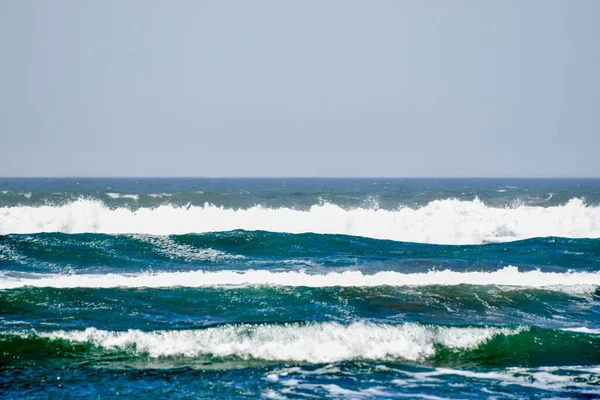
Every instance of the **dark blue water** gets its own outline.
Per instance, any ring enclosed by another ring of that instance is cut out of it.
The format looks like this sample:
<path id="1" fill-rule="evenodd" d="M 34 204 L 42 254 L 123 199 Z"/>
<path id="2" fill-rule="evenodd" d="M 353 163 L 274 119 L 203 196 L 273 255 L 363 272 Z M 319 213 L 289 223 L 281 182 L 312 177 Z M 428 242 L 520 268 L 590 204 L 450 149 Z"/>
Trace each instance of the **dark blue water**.
<path id="1" fill-rule="evenodd" d="M 598 398 L 600 386 L 600 180 L 466 180 L 235 179 L 1 179 L 0 184 L 0 396 L 7 398 L 257 398 L 570 398 Z"/>

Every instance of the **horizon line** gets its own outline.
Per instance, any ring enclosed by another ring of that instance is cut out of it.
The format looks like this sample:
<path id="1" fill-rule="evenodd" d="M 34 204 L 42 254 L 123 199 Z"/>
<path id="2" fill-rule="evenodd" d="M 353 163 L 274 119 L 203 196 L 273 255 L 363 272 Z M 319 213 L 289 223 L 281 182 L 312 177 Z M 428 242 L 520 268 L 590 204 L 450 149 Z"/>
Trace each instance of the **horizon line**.
<path id="1" fill-rule="evenodd" d="M 600 179 L 600 176 L 505 176 L 232 176 L 143 176 L 127 175 L 119 176 L 115 175 L 97 176 L 73 176 L 65 175 L 63 176 L 0 176 L 0 179 L 274 179 L 371 179 Z"/>

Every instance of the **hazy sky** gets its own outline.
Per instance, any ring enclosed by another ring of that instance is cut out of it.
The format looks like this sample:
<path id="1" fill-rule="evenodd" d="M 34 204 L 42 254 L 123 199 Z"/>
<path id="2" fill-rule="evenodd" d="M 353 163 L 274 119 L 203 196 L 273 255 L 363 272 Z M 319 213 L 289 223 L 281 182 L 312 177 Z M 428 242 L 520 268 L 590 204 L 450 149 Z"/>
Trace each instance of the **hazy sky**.
<path id="1" fill-rule="evenodd" d="M 0 176 L 555 176 L 600 176 L 600 0 L 438 1 L 86 1 L 0 0 Z"/>

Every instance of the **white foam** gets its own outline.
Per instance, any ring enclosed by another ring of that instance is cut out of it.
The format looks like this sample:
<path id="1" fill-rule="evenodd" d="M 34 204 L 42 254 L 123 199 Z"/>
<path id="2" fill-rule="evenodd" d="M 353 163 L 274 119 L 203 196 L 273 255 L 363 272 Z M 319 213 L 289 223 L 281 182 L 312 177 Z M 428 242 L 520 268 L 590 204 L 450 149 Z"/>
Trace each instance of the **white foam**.
<path id="1" fill-rule="evenodd" d="M 214 261 L 228 259 L 241 259 L 246 258 L 242 255 L 236 255 L 217 250 L 210 248 L 203 248 L 201 249 L 195 248 L 189 245 L 178 243 L 169 236 L 159 236 L 137 235 L 133 235 L 134 238 L 140 241 L 152 244 L 155 250 L 167 257 L 181 259 L 187 262 L 208 261 Z"/>
<path id="2" fill-rule="evenodd" d="M 565 328 L 564 330 L 568 331 L 581 333 L 596 334 L 600 335 L 600 329 L 593 329 L 585 327 L 581 326 L 583 327 Z"/>
<path id="3" fill-rule="evenodd" d="M 170 205 L 132 210 L 125 208 L 108 209 L 99 201 L 81 199 L 65 205 L 32 207 L 24 206 L 0 208 L 0 234 L 19 233 L 54 232 L 79 233 L 90 232 L 120 234 L 125 233 L 168 234 L 198 233 L 239 229 L 297 233 L 311 232 L 317 233 L 342 234 L 413 242 L 449 244 L 477 244 L 489 241 L 508 241 L 536 237 L 556 236 L 577 238 L 588 237 L 600 237 L 600 207 L 586 206 L 581 199 L 571 199 L 566 205 L 551 207 L 538 207 L 523 205 L 504 208 L 489 207 L 479 200 L 465 201 L 450 199 L 433 201 L 420 209 L 402 208 L 395 211 L 371 208 L 360 208 L 349 210 L 327 203 L 313 206 L 307 211 L 284 208 L 271 209 L 260 206 L 237 210 L 210 205 L 185 207 L 175 207 Z"/>
<path id="4" fill-rule="evenodd" d="M 37 335 L 53 339 L 63 339 L 73 342 L 88 342 L 106 349 L 126 349 L 136 353 L 147 354 L 151 357 L 172 356 L 196 357 L 206 355 L 221 357 L 235 356 L 244 359 L 257 359 L 287 361 L 303 361 L 322 363 L 356 359 L 381 360 L 422 360 L 435 355 L 437 344 L 453 350 L 473 349 L 499 334 L 510 335 L 521 332 L 524 328 L 452 327 L 427 326 L 411 323 L 400 325 L 382 325 L 360 322 L 344 325 L 332 322 L 325 323 L 270 325 L 228 325 L 198 330 L 180 330 L 145 332 L 138 330 L 116 332 L 89 328 L 82 331 L 56 331 Z"/>
<path id="5" fill-rule="evenodd" d="M 0 261 L 8 261 L 23 262 L 26 258 L 15 250 L 7 243 L 0 243 Z"/>
<path id="6" fill-rule="evenodd" d="M 408 274 L 391 271 L 384 271 L 370 275 L 357 271 L 333 272 L 326 274 L 309 274 L 297 271 L 283 272 L 273 272 L 266 270 L 249 270 L 241 272 L 229 270 L 217 271 L 167 272 L 123 275 L 117 274 L 95 274 L 67 275 L 40 274 L 33 278 L 11 278 L 0 275 L 0 289 L 10 289 L 28 286 L 39 287 L 72 288 L 80 287 L 99 288 L 125 287 L 129 288 L 144 287 L 178 287 L 246 286 L 265 285 L 273 286 L 310 287 L 350 287 L 458 285 L 462 284 L 475 285 L 491 285 L 528 288 L 545 288 L 573 293 L 591 293 L 600 283 L 600 273 L 575 272 L 559 273 L 535 271 L 519 272 L 517 267 L 509 266 L 493 272 L 459 272 L 448 270 Z"/>
<path id="7" fill-rule="evenodd" d="M 112 193 L 108 192 L 110 193 L 106 193 L 106 195 L 114 199 L 123 198 L 127 198 L 135 200 L 139 200 L 139 195 L 135 194 L 126 194 L 116 193 Z"/>
<path id="8" fill-rule="evenodd" d="M 306 397 L 306 391 L 321 391 L 323 390 L 329 393 L 329 397 L 338 398 L 360 399 L 365 398 L 380 398 L 401 397 L 405 397 L 405 396 L 387 392 L 384 387 L 373 387 L 356 390 L 346 389 L 336 384 L 331 383 L 327 384 L 319 383 L 315 384 L 311 383 L 300 383 L 299 381 L 290 379 L 281 382 L 284 386 L 288 386 L 288 388 L 281 390 L 282 394 L 293 394 L 298 395 L 298 392 L 294 392 L 295 389 L 301 389 L 302 397 Z M 409 396 L 413 398 L 422 398 L 419 396 Z M 433 400 L 433 398 L 427 397 L 422 397 L 428 399 Z M 310 396 L 308 397 L 321 398 L 316 396 Z M 435 400 L 442 400 L 439 398 L 435 398 Z"/>
<path id="9" fill-rule="evenodd" d="M 511 368 L 501 371 L 496 371 L 482 372 L 444 368 L 438 368 L 433 372 L 413 373 L 412 376 L 418 379 L 424 379 L 449 375 L 453 375 L 476 379 L 499 381 L 500 385 L 516 385 L 541 389 L 559 391 L 563 390 L 567 387 L 571 388 L 576 387 L 589 389 L 595 391 L 592 393 L 599 393 L 598 389 L 590 386 L 590 382 L 597 382 L 598 378 L 597 372 L 597 368 L 577 367 L 547 367 L 530 370 L 522 368 Z M 561 370 L 572 372 L 569 374 L 561 373 Z"/>

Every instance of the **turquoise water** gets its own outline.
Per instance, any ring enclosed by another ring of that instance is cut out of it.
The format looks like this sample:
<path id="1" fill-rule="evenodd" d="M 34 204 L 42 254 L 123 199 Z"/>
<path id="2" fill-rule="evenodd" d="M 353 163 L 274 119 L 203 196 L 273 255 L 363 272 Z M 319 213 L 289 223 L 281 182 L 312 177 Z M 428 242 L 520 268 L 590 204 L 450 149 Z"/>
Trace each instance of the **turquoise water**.
<path id="1" fill-rule="evenodd" d="M 0 179 L 0 395 L 5 398 L 112 398 L 116 397 L 179 398 L 501 398 L 598 398 L 600 389 L 600 180 L 493 180 L 208 179 Z"/>

